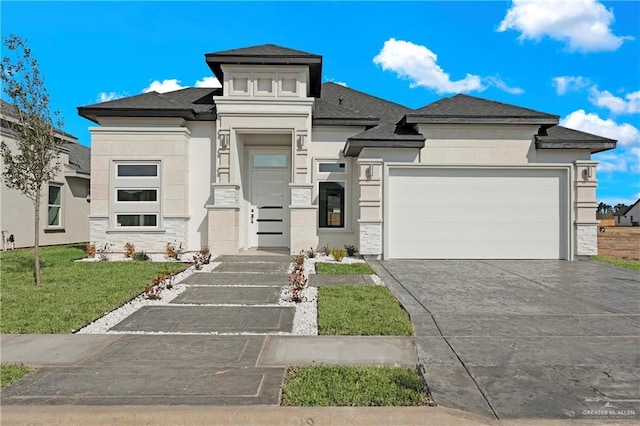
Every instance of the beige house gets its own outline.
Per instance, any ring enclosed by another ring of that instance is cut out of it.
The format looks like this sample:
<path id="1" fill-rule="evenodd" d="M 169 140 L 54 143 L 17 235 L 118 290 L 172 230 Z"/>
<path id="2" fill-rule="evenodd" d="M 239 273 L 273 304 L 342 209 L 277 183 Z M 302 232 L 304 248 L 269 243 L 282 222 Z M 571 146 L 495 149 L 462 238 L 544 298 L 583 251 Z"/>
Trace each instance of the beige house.
<path id="1" fill-rule="evenodd" d="M 75 243 L 89 241 L 89 221 L 88 217 L 90 208 L 89 198 L 90 182 L 90 149 L 79 144 L 76 138 L 60 130 L 56 134 L 64 143 L 59 150 L 60 171 L 54 179 L 45 185 L 40 210 L 40 246 Z M 0 241 L 0 250 L 10 247 L 9 238 L 13 234 L 16 248 L 34 246 L 34 213 L 32 201 L 16 190 L 10 189 L 3 183 L 0 189 L 0 228 L 3 237 Z M 11 130 L 7 126 L 7 121 L 16 121 L 15 108 L 2 100 L 1 133 L 2 139 L 14 152 L 17 148 L 16 141 Z M 0 167 L 4 167 L 0 157 Z"/>
<path id="2" fill-rule="evenodd" d="M 80 115 L 100 125 L 90 129 L 92 138 L 91 242 L 122 245 L 129 241 L 142 250 L 162 252 L 169 241 L 194 251 L 206 246 L 216 254 L 235 253 L 254 248 L 283 247 L 294 253 L 311 247 L 357 245 L 362 254 L 396 258 L 521 259 L 568 259 L 596 253 L 596 164 L 590 154 L 614 148 L 616 141 L 558 126 L 558 116 L 465 95 L 449 97 L 415 110 L 333 83 L 322 83 L 322 56 L 271 45 L 205 54 L 207 65 L 222 84 L 220 89 L 190 88 L 162 94 L 154 92 L 78 108 Z"/>

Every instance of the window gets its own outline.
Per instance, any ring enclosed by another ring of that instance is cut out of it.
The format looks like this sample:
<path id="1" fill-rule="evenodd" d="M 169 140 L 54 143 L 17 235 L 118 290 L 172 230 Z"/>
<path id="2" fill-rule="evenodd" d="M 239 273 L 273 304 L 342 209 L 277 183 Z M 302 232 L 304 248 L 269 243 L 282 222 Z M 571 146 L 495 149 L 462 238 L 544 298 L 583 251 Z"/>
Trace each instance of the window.
<path id="1" fill-rule="evenodd" d="M 158 177 L 158 164 L 117 164 L 117 177 Z"/>
<path id="2" fill-rule="evenodd" d="M 268 168 L 283 168 L 287 167 L 287 158 L 286 154 L 253 154 L 253 167 Z"/>
<path id="3" fill-rule="evenodd" d="M 157 227 L 157 214 L 119 214 L 116 216 L 117 226 L 120 227 Z"/>
<path id="4" fill-rule="evenodd" d="M 319 226 L 322 228 L 345 228 L 345 223 L 344 207 L 345 205 L 345 182 L 319 182 Z"/>
<path id="5" fill-rule="evenodd" d="M 111 181 L 111 194 L 110 211 L 112 228 L 147 227 L 159 228 L 161 219 L 161 170 L 159 161 L 150 161 L 128 162 L 113 162 L 115 172 Z"/>
<path id="6" fill-rule="evenodd" d="M 323 162 L 319 163 L 319 172 L 322 173 L 344 173 L 345 171 L 345 163 L 338 163 Z"/>
<path id="7" fill-rule="evenodd" d="M 156 189 L 117 189 L 117 201 L 122 202 L 155 202 L 159 199 L 157 198 L 158 190 Z"/>
<path id="8" fill-rule="evenodd" d="M 48 207 L 47 222 L 47 226 L 52 227 L 61 227 L 62 199 L 62 186 L 55 184 L 49 184 L 48 189 Z"/>

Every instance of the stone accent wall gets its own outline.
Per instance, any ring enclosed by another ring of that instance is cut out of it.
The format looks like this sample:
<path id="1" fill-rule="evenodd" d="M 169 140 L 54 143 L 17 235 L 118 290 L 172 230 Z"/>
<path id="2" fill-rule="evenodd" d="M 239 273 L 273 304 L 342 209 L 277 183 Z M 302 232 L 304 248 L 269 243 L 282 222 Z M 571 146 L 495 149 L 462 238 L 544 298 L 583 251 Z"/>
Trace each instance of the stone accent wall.
<path id="1" fill-rule="evenodd" d="M 213 195 L 214 205 L 217 207 L 237 207 L 239 203 L 239 193 L 237 185 L 221 184 L 213 184 Z"/>
<path id="2" fill-rule="evenodd" d="M 124 249 L 125 243 L 132 243 L 135 247 L 136 251 L 144 251 L 148 253 L 164 253 L 167 243 L 171 243 L 177 246 L 182 243 L 183 248 L 188 247 L 188 218 L 168 218 L 164 217 L 163 222 L 164 230 L 140 230 L 124 231 L 120 230 L 112 231 L 108 231 L 108 218 L 90 218 L 90 241 L 98 247 L 107 243 L 113 244 L 111 249 L 113 253 L 121 253 Z"/>
<path id="3" fill-rule="evenodd" d="M 312 205 L 312 200 L 313 184 L 303 185 L 290 184 L 291 194 L 291 206 L 308 206 Z"/>
<path id="4" fill-rule="evenodd" d="M 577 244 L 576 251 L 576 255 L 581 256 L 593 255 L 597 255 L 597 225 L 587 225 L 578 224 L 576 227 L 576 238 Z"/>
<path id="5" fill-rule="evenodd" d="M 378 255 L 382 254 L 382 223 L 379 221 L 361 221 L 359 223 L 359 248 L 360 254 L 367 255 Z"/>

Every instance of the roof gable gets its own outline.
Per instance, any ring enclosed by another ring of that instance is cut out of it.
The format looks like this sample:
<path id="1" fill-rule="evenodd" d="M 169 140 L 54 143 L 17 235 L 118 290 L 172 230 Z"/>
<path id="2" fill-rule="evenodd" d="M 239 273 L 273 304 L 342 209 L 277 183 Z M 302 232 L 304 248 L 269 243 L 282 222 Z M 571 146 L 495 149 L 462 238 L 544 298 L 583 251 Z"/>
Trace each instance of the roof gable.
<path id="1" fill-rule="evenodd" d="M 295 57 L 322 57 L 315 54 L 271 44 L 260 45 L 214 52 L 206 54 L 207 57 L 220 56 L 258 56 L 262 57 L 266 56 Z"/>

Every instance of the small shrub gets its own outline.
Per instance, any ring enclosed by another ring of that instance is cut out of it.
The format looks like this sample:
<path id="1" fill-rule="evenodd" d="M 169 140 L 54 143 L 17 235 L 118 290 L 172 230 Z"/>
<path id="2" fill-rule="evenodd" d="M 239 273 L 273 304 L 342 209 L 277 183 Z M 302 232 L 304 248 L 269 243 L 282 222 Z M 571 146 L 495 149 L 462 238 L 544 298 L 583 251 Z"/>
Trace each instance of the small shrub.
<path id="1" fill-rule="evenodd" d="M 349 257 L 353 257 L 358 254 L 358 248 L 354 245 L 345 245 L 344 247 L 346 251 L 346 256 Z"/>
<path id="2" fill-rule="evenodd" d="M 325 244 L 320 250 L 320 253 L 321 251 L 323 255 L 328 256 L 331 254 L 331 251 L 329 247 Z"/>
<path id="3" fill-rule="evenodd" d="M 307 278 L 304 271 L 304 263 L 306 258 L 304 250 L 301 253 L 293 258 L 293 270 L 289 278 L 289 283 L 292 287 L 292 300 L 297 303 L 301 302 L 305 300 L 301 293 L 307 285 Z"/>
<path id="4" fill-rule="evenodd" d="M 173 244 L 171 243 L 167 243 L 165 250 L 165 257 L 169 259 L 180 260 L 181 257 L 184 252 L 184 250 L 181 242 L 177 247 Z"/>
<path id="5" fill-rule="evenodd" d="M 332 249 L 331 250 L 331 255 L 335 261 L 340 262 L 342 261 L 345 256 L 345 249 L 341 248 L 334 248 Z"/>
<path id="6" fill-rule="evenodd" d="M 111 253 L 111 249 L 113 245 L 113 244 L 107 242 L 103 245 L 96 248 L 96 253 L 99 259 L 99 261 L 107 261 L 109 260 L 109 256 Z"/>
<path id="7" fill-rule="evenodd" d="M 164 289 L 172 289 L 173 285 L 174 275 L 171 274 L 165 271 L 151 282 L 144 291 L 143 294 L 144 297 L 150 300 L 158 300 L 161 298 L 161 294 Z"/>
<path id="8" fill-rule="evenodd" d="M 94 257 L 96 254 L 96 246 L 90 242 L 89 241 L 86 245 L 85 250 L 88 257 Z"/>
<path id="9" fill-rule="evenodd" d="M 128 242 L 124 245 L 124 253 L 126 258 L 133 258 L 136 253 L 135 250 L 135 246 L 132 244 Z"/>
<path id="10" fill-rule="evenodd" d="M 192 263 L 194 263 L 194 266 L 196 270 L 201 270 L 203 265 L 208 264 L 210 263 L 212 255 L 207 247 L 204 247 L 197 253 L 193 256 Z"/>
<path id="11" fill-rule="evenodd" d="M 305 252 L 307 253 L 305 253 L 308 258 L 315 258 L 317 253 L 316 252 L 313 248 L 312 246 L 310 249 Z"/>
<path id="12" fill-rule="evenodd" d="M 150 257 L 143 251 L 139 251 L 141 252 L 134 252 L 132 258 L 134 261 L 145 262 L 150 260 Z"/>

